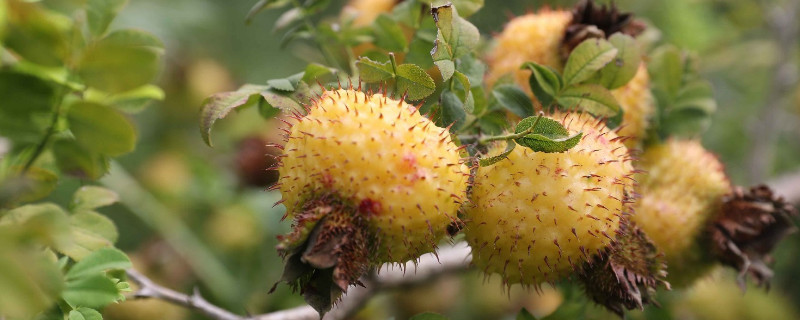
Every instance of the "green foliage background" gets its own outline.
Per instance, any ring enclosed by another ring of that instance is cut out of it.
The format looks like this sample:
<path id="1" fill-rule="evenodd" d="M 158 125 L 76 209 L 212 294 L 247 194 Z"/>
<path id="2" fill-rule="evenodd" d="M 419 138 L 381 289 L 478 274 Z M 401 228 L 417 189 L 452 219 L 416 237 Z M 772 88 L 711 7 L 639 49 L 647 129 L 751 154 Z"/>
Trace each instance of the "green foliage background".
<path id="1" fill-rule="evenodd" d="M 244 17 L 255 1 L 201 0 L 130 0 L 110 29 L 137 28 L 156 34 L 164 43 L 163 69 L 156 83 L 164 89 L 166 98 L 131 116 L 139 137 L 134 152 L 121 156 L 100 183 L 118 192 L 121 202 L 99 210 L 115 222 L 119 231 L 117 246 L 129 254 L 134 266 L 166 286 L 187 292 L 196 284 L 210 300 L 234 312 L 261 313 L 300 305 L 303 299 L 282 286 L 271 296 L 266 292 L 279 279 L 282 265 L 275 251 L 276 235 L 287 232 L 290 223 L 279 221 L 284 209 L 271 206 L 281 195 L 245 184 L 236 171 L 248 159 L 240 153 L 247 139 L 274 137 L 273 124 L 258 117 L 253 107 L 220 121 L 215 131 L 214 148 L 208 148 L 198 136 L 197 118 L 202 100 L 213 93 L 231 91 L 246 83 L 265 84 L 266 79 L 283 78 L 303 70 L 308 61 L 322 61 L 314 46 L 300 42 L 281 49 L 281 33 L 272 30 L 280 11 L 265 11 L 246 26 Z M 775 136 L 756 131 L 756 123 L 762 121 L 779 57 L 779 44 L 770 29 L 772 8 L 785 2 L 702 0 L 646 1 L 619 0 L 617 5 L 653 23 L 667 42 L 698 52 L 700 73 L 712 82 L 719 107 L 703 140 L 707 148 L 717 153 L 735 184 L 749 185 L 800 169 L 800 92 L 796 83 L 781 102 Z M 730 286 L 732 274 L 715 272 L 715 280 L 706 280 L 691 290 L 660 293 L 663 309 L 650 308 L 644 313 L 632 313 L 633 318 L 759 319 L 797 319 L 800 302 L 800 240 L 796 233 L 783 242 L 776 254 L 775 278 L 769 294 L 752 288 L 743 296 Z M 569 290 L 537 296 L 514 289 L 505 297 L 496 278 L 485 284 L 476 272 L 457 277 L 450 276 L 409 292 L 390 292 L 375 298 L 359 316 L 362 320 L 396 316 L 399 320 L 421 311 L 439 311 L 455 319 L 483 319 L 505 317 L 512 319 L 521 305 L 544 313 L 562 296 L 570 298 Z M 520 15 L 544 6 L 569 6 L 573 2 L 511 1 L 487 1 L 488 5 L 469 19 L 486 35 L 500 31 L 510 15 Z M 103 310 L 106 319 L 202 319 L 200 315 L 153 300 L 121 303 Z M 46 201 L 67 205 L 84 180 L 61 180 Z M 772 160 L 765 168 L 751 168 L 753 150 L 769 150 Z M 44 0 L 45 5 L 68 12 L 82 0 Z M 588 304 L 590 318 L 609 318 L 609 314 Z M 112 92 L 126 86 L 98 80 L 96 85 Z M 344 1 L 334 1 L 326 16 L 336 16 Z M 800 37 L 792 42 L 795 71 L 800 60 L 797 54 Z M 577 299 L 567 299 L 562 309 L 579 308 Z M 98 150 L 114 155 L 128 150 Z"/>

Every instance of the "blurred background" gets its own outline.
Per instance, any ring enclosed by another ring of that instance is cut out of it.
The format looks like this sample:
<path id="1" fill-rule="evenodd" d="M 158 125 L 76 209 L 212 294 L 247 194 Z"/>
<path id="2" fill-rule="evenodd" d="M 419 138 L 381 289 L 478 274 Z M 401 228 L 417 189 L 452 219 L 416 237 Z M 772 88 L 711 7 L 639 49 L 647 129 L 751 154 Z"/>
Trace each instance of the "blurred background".
<path id="1" fill-rule="evenodd" d="M 308 46 L 292 45 L 281 49 L 281 33 L 271 29 L 281 11 L 265 11 L 246 26 L 244 17 L 256 0 L 131 0 L 112 27 L 135 27 L 157 34 L 166 44 L 165 68 L 157 84 L 166 90 L 166 98 L 134 116 L 140 136 L 136 151 L 122 157 L 104 183 L 125 197 L 139 199 L 135 206 L 116 205 L 102 210 L 116 222 L 120 232 L 118 247 L 129 253 L 138 269 L 165 286 L 188 293 L 196 285 L 208 299 L 234 312 L 255 314 L 302 305 L 302 298 L 281 285 L 274 294 L 266 294 L 281 275 L 282 263 L 275 250 L 276 236 L 287 231 L 290 222 L 280 222 L 284 207 L 272 207 L 281 195 L 265 190 L 277 177 L 264 172 L 269 165 L 263 154 L 276 152 L 263 146 L 274 134 L 274 125 L 258 116 L 254 107 L 220 120 L 214 131 L 214 149 L 205 145 L 199 136 L 198 115 L 202 100 L 213 93 L 234 90 L 244 83 L 264 84 L 267 79 L 284 77 L 302 71 Z M 703 137 L 706 147 L 719 155 L 735 185 L 749 185 L 799 174 L 800 166 L 800 88 L 798 84 L 798 9 L 798 1 L 702 0 L 646 1 L 618 0 L 617 5 L 654 25 L 662 39 L 698 53 L 701 74 L 713 83 L 719 107 L 712 125 Z M 776 251 L 775 277 L 770 292 L 754 288 L 743 294 L 737 289 L 730 271 L 719 271 L 690 290 L 659 293 L 662 307 L 632 314 L 631 318 L 668 319 L 800 319 L 800 238 L 794 233 Z M 454 319 L 511 319 L 522 305 L 536 315 L 545 315 L 558 307 L 570 292 L 547 289 L 541 295 L 516 289 L 504 294 L 499 280 L 472 273 L 444 277 L 424 287 L 380 294 L 357 316 L 361 319 L 403 319 L 422 311 L 438 311 Z M 487 0 L 487 6 L 469 19 L 487 36 L 500 31 L 508 18 L 545 7 L 568 7 L 573 1 Z M 107 319 L 203 319 L 201 315 L 157 301 L 130 301 L 105 309 Z M 79 185 L 77 181 L 64 179 L 52 197 L 64 204 Z M 336 0 L 322 16 L 335 17 L 345 1 Z M 589 318 L 613 318 L 603 310 L 593 308 Z M 800 183 L 784 179 L 784 188 L 800 189 Z"/>

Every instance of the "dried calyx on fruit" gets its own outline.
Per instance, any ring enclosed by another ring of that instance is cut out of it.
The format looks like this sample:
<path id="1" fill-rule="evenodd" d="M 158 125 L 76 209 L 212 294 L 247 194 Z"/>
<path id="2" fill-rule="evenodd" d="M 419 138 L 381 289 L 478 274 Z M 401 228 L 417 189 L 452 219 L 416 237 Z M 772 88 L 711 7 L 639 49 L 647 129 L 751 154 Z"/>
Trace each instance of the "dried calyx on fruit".
<path id="1" fill-rule="evenodd" d="M 501 274 L 505 285 L 517 283 L 537 288 L 544 282 L 552 283 L 578 270 L 596 254 L 604 251 L 612 241 L 629 206 L 634 184 L 633 171 L 628 152 L 618 137 L 599 120 L 586 113 L 564 113 L 551 116 L 572 133 L 583 132 L 581 139 L 574 147 L 566 151 L 550 153 L 534 151 L 528 148 L 515 148 L 508 154 L 508 158 L 489 166 L 482 166 L 476 172 L 470 198 L 473 205 L 465 209 L 465 236 L 472 249 L 473 263 L 485 272 Z M 502 147 L 496 145 L 489 149 L 491 154 L 501 153 Z"/>
<path id="2" fill-rule="evenodd" d="M 594 38 L 607 38 L 613 34 L 619 32 L 635 37 L 645 30 L 645 26 L 641 21 L 635 20 L 633 14 L 629 12 L 620 12 L 613 1 L 610 6 L 602 5 L 596 5 L 592 0 L 584 0 L 575 6 L 572 11 L 572 19 L 566 29 L 562 43 L 562 57 L 565 61 L 570 52 L 579 44 L 587 39 Z"/>
<path id="3" fill-rule="evenodd" d="M 773 274 L 767 265 L 771 260 L 770 253 L 780 240 L 785 236 L 797 230 L 790 217 L 797 215 L 797 210 L 782 198 L 775 196 L 770 188 L 764 185 L 759 185 L 746 191 L 739 187 L 735 188 L 732 193 L 726 196 L 723 201 L 721 212 L 710 225 L 711 251 L 718 261 L 739 270 L 738 280 L 740 288 L 745 289 L 745 277 L 748 273 L 753 276 L 758 284 L 768 286 Z"/>
<path id="4" fill-rule="evenodd" d="M 461 158 L 459 149 L 453 142 L 447 129 L 439 128 L 418 112 L 418 108 L 380 93 L 365 93 L 351 88 L 326 91 L 308 107 L 306 116 L 294 115 L 295 122 L 286 130 L 287 138 L 279 169 L 281 176 L 278 184 L 287 212 L 284 218 L 293 219 L 293 232 L 282 238 L 278 249 L 288 262 L 282 280 L 302 291 L 307 301 L 321 313 L 325 313 L 349 285 L 358 284 L 359 277 L 372 267 L 384 262 L 401 263 L 416 259 L 422 254 L 433 251 L 451 223 L 458 220 L 457 211 L 466 197 L 469 170 Z"/>
<path id="5" fill-rule="evenodd" d="M 661 254 L 641 229 L 627 219 L 622 221 L 615 240 L 609 247 L 583 266 L 578 275 L 585 288 L 588 295 L 595 301 L 622 317 L 625 309 L 642 309 L 645 304 L 657 304 L 653 298 L 658 287 L 663 287 L 669 290 L 671 285 L 666 281 L 667 271 L 667 265 Z"/>

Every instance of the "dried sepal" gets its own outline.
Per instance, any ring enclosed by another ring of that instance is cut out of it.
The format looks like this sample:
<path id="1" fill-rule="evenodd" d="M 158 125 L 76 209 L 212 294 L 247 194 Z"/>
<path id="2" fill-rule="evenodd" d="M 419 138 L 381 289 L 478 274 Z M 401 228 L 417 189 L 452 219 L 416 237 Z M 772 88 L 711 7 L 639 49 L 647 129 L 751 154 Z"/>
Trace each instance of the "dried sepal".
<path id="1" fill-rule="evenodd" d="M 642 309 L 644 305 L 649 304 L 659 305 L 652 299 L 658 286 L 662 286 L 669 290 L 671 285 L 666 281 L 666 265 L 663 256 L 640 228 L 630 221 L 625 221 L 621 225 L 613 244 L 584 265 L 578 273 L 578 277 L 585 287 L 588 296 L 622 318 L 625 310 Z"/>
<path id="2" fill-rule="evenodd" d="M 770 253 L 779 241 L 785 236 L 797 230 L 790 217 L 797 214 L 797 209 L 780 197 L 776 196 L 770 188 L 764 185 L 758 185 L 746 191 L 740 187 L 736 187 L 731 194 L 724 198 L 721 211 L 709 228 L 711 240 L 711 250 L 713 254 L 721 263 L 739 269 L 738 283 L 741 288 L 745 289 L 745 277 L 749 274 L 753 276 L 759 286 L 764 285 L 768 286 L 774 272 L 766 265 L 772 261 Z"/>
<path id="3" fill-rule="evenodd" d="M 303 211 L 295 216 L 292 232 L 285 236 L 279 236 L 280 243 L 277 248 L 279 253 L 286 261 L 281 281 L 286 283 L 295 291 L 299 290 L 309 304 L 323 316 L 351 285 L 362 285 L 359 278 L 367 272 L 372 264 L 368 257 L 377 242 L 369 238 L 365 221 L 357 208 L 346 204 L 335 196 L 324 195 L 306 203 Z"/>
<path id="4" fill-rule="evenodd" d="M 576 46 L 585 40 L 592 38 L 608 38 L 613 34 L 619 32 L 635 37 L 645 29 L 645 25 L 641 22 L 634 19 L 633 14 L 628 12 L 620 12 L 613 2 L 610 6 L 604 5 L 597 5 L 591 0 L 584 0 L 576 5 L 572 11 L 572 20 L 566 31 L 562 44 L 562 55 L 565 59 Z"/>

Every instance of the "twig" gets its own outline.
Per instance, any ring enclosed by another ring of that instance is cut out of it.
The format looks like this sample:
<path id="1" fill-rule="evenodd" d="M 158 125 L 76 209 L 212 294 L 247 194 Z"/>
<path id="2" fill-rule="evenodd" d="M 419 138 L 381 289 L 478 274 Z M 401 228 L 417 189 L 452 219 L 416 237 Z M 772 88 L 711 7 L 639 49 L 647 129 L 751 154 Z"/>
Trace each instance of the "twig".
<path id="1" fill-rule="evenodd" d="M 750 153 L 749 164 L 749 178 L 751 183 L 764 181 L 775 156 L 775 144 L 779 136 L 781 128 L 779 124 L 781 119 L 780 114 L 781 107 L 787 95 L 797 81 L 798 75 L 797 65 L 794 61 L 797 46 L 796 41 L 800 33 L 800 29 L 797 22 L 797 16 L 800 9 L 800 0 L 790 0 L 782 7 L 765 8 L 767 21 L 778 45 L 778 60 L 774 68 L 771 88 L 766 99 L 759 121 L 754 122 L 751 137 L 759 137 L 759 142 L 755 143 Z M 772 4 L 775 2 L 767 1 L 763 5 Z"/>
<path id="2" fill-rule="evenodd" d="M 393 265 L 385 265 L 381 267 L 376 275 L 362 279 L 366 287 L 354 286 L 350 287 L 348 292 L 334 308 L 326 314 L 323 320 L 336 320 L 349 318 L 354 314 L 373 296 L 379 291 L 425 283 L 439 276 L 468 270 L 471 260 L 469 247 L 464 241 L 451 246 L 445 247 L 438 250 L 438 254 L 428 254 L 421 256 L 416 266 L 407 264 L 403 266 Z M 141 288 L 134 294 L 134 298 L 155 298 L 196 310 L 215 320 L 319 320 L 319 314 L 308 305 L 250 317 L 237 315 L 213 305 L 207 301 L 196 291 L 190 296 L 172 290 L 156 284 L 138 272 L 131 269 L 128 273 L 129 278 Z"/>
<path id="3" fill-rule="evenodd" d="M 221 320 L 239 320 L 244 318 L 220 308 L 210 303 L 202 297 L 196 287 L 191 296 L 186 295 L 161 286 L 156 284 L 136 270 L 130 269 L 126 271 L 129 279 L 140 287 L 138 291 L 134 293 L 134 298 L 153 298 L 160 299 L 175 304 L 197 310 L 211 318 Z"/>

